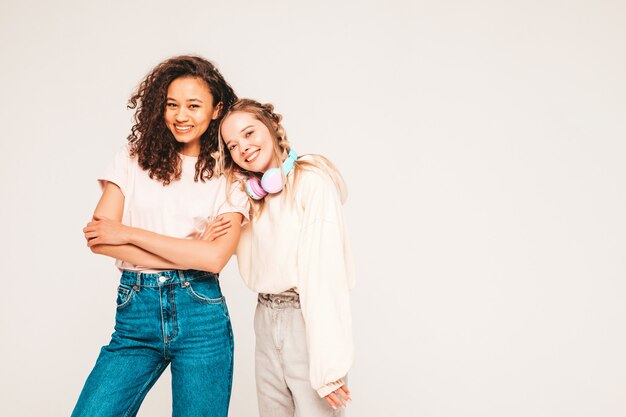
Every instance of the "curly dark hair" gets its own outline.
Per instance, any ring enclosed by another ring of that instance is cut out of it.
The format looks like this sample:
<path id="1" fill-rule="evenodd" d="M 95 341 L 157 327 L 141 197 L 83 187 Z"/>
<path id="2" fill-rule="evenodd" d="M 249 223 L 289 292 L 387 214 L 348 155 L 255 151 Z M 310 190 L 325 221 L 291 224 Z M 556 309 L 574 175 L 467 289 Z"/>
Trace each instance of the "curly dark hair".
<path id="1" fill-rule="evenodd" d="M 207 130 L 200 138 L 201 147 L 196 166 L 194 180 L 208 181 L 214 174 L 215 162 L 211 154 L 218 150 L 218 134 L 219 126 L 224 115 L 237 98 L 235 92 L 212 63 L 205 59 L 197 56 L 177 56 L 160 63 L 146 76 L 128 102 L 128 109 L 135 109 L 134 122 L 128 139 L 132 156 L 137 156 L 140 167 L 149 172 L 150 179 L 155 179 L 167 185 L 172 181 L 180 179 L 182 169 L 181 160 L 178 154 L 183 145 L 176 141 L 173 135 L 166 125 L 164 118 L 168 88 L 171 82 L 182 77 L 190 77 L 205 80 L 213 97 L 213 106 L 223 103 L 217 119 L 211 121 Z"/>

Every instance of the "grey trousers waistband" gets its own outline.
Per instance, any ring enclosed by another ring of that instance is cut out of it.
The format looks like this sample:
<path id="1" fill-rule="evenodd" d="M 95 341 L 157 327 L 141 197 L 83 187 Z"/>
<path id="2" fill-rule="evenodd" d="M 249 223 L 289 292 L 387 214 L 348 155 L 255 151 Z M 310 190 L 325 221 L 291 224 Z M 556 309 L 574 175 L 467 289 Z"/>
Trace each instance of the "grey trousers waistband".
<path id="1" fill-rule="evenodd" d="M 261 304 L 270 308 L 300 308 L 300 304 L 299 295 L 295 290 L 289 290 L 278 294 L 274 294 L 258 293 L 258 302 Z"/>

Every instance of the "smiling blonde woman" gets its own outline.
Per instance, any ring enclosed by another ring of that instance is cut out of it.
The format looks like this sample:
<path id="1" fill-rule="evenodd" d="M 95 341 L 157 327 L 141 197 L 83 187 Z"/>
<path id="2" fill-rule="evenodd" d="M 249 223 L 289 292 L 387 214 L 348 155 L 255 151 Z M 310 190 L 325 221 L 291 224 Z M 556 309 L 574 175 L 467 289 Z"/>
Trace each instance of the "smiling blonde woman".
<path id="1" fill-rule="evenodd" d="M 273 106 L 242 98 L 232 106 L 223 119 L 220 130 L 220 152 L 215 155 L 230 182 L 244 181 L 252 206 L 251 221 L 242 228 L 237 254 L 240 273 L 248 287 L 258 293 L 258 303 L 255 315 L 256 353 L 256 377 L 260 416 L 341 416 L 346 403 L 352 401 L 345 380 L 353 360 L 353 346 L 349 291 L 355 285 L 352 261 L 342 210 L 346 195 L 345 185 L 339 173 L 327 159 L 318 155 L 297 156 L 288 141 L 279 115 L 274 112 Z M 222 227 L 226 222 L 214 222 L 214 228 Z"/>

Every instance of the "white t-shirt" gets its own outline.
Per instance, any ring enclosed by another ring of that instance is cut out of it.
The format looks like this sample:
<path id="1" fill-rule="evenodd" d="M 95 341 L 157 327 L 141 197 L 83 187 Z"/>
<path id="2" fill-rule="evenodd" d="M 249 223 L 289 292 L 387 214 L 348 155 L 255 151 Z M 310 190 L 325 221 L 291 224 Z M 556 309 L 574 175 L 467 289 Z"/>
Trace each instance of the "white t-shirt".
<path id="1" fill-rule="evenodd" d="M 227 182 L 223 176 L 215 177 L 205 181 L 194 181 L 196 163 L 198 158 L 179 154 L 182 159 L 182 171 L 181 178 L 165 186 L 159 181 L 150 178 L 148 173 L 138 165 L 137 157 L 130 157 L 129 152 L 130 148 L 128 144 L 121 147 L 112 161 L 98 180 L 103 188 L 106 180 L 116 184 L 125 196 L 122 223 L 126 225 L 173 237 L 191 239 L 199 238 L 208 222 L 221 214 L 229 212 L 238 212 L 244 216 L 244 224 L 249 218 L 249 202 L 245 193 L 238 187 L 231 187 L 229 200 L 227 197 Z M 144 267 L 117 260 L 116 265 L 119 269 L 134 271 L 149 271 Z"/>

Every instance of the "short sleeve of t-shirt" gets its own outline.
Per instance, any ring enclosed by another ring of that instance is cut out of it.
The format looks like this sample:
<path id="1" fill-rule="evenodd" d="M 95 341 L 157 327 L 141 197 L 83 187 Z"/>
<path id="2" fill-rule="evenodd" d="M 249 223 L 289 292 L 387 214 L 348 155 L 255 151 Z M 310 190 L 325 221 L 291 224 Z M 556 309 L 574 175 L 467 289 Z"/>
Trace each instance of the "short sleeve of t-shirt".
<path id="1" fill-rule="evenodd" d="M 237 212 L 242 214 L 244 218 L 241 225 L 245 225 L 249 221 L 250 203 L 247 195 L 243 190 L 243 185 L 238 181 L 234 181 L 231 185 L 230 189 L 228 191 L 228 196 L 226 199 L 218 209 L 218 216 L 225 213 L 233 212 Z"/>
<path id="2" fill-rule="evenodd" d="M 128 194 L 129 176 L 131 166 L 130 153 L 130 149 L 128 143 L 119 149 L 113 159 L 105 169 L 102 175 L 98 178 L 101 188 L 103 189 L 107 181 L 111 182 L 117 185 L 125 196 Z"/>

